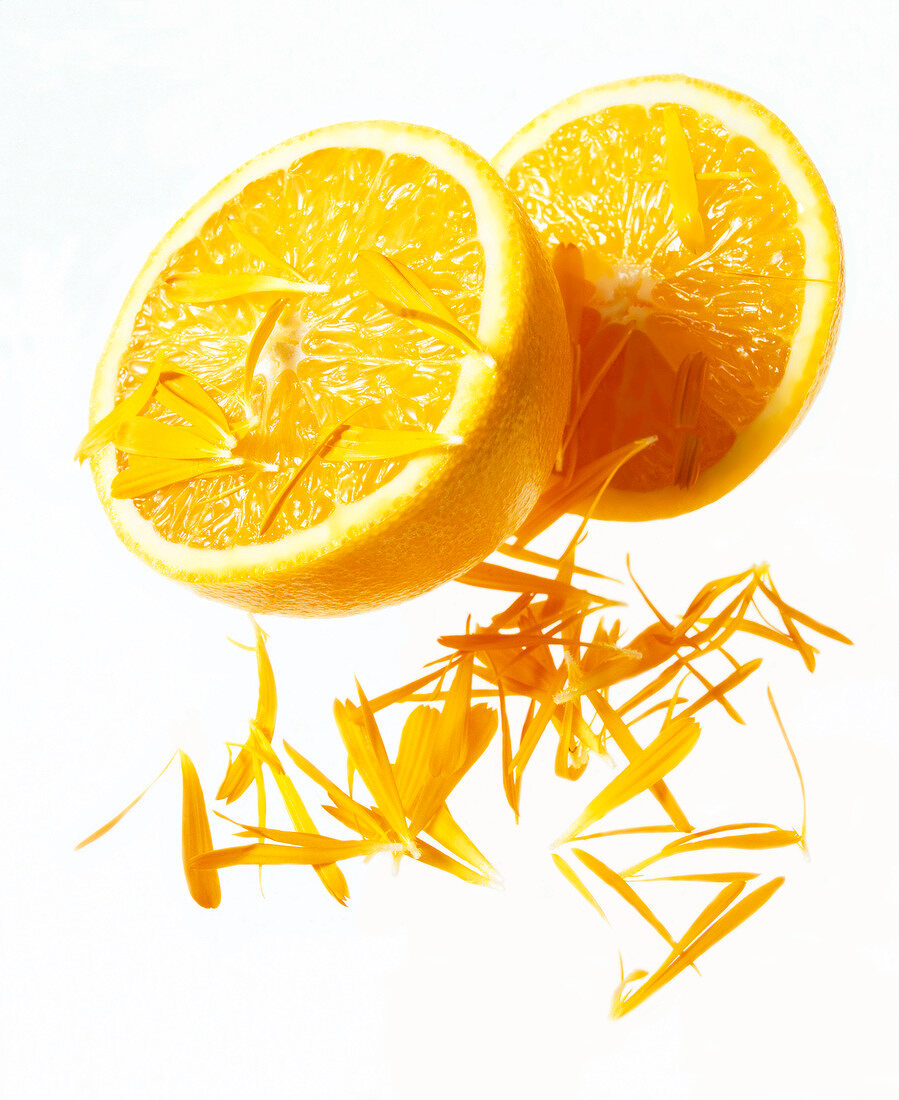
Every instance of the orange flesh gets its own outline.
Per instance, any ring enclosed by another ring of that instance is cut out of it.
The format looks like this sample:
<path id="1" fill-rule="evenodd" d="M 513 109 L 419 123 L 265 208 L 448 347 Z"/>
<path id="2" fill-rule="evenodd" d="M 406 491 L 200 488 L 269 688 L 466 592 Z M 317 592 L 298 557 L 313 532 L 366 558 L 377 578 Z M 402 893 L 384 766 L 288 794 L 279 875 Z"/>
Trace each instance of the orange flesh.
<path id="1" fill-rule="evenodd" d="M 578 466 L 636 439 L 656 434 L 658 441 L 624 466 L 611 484 L 620 489 L 645 492 L 677 484 L 685 488 L 729 450 L 740 431 L 760 413 L 783 377 L 804 300 L 805 247 L 797 228 L 797 206 L 768 157 L 746 138 L 728 132 L 718 120 L 683 106 L 615 106 L 568 123 L 514 165 L 506 177 L 559 265 L 559 246 L 575 244 L 579 253 L 564 259 L 572 277 L 562 281 L 575 349 L 580 358 L 578 386 L 582 394 L 594 382 L 595 391 L 571 436 Z M 698 202 L 698 218 L 688 219 L 690 186 Z"/>
<path id="2" fill-rule="evenodd" d="M 287 168 L 253 182 L 209 218 L 196 238 L 173 256 L 140 309 L 120 368 L 117 402 L 134 390 L 161 352 L 167 365 L 191 373 L 221 406 L 233 428 L 243 422 L 251 427 L 234 451 L 250 465 L 177 484 L 134 500 L 139 512 L 169 541 L 215 549 L 277 539 L 323 519 L 339 504 L 357 500 L 388 480 L 399 468 L 397 461 L 313 461 L 263 534 L 259 534 L 271 504 L 309 454 L 320 430 L 352 414 L 353 427 L 434 430 L 452 402 L 459 369 L 459 352 L 384 308 L 359 282 L 354 263 L 359 249 L 374 249 L 395 258 L 421 276 L 469 331 L 477 331 L 484 263 L 469 196 L 455 180 L 420 157 L 336 148 L 311 153 Z M 235 220 L 310 283 L 328 285 L 328 292 L 291 297 L 276 323 L 255 367 L 248 398 L 243 393 L 249 342 L 278 295 L 268 292 L 202 304 L 179 303 L 164 282 L 174 274 L 263 272 L 265 265 L 244 248 L 227 225 Z M 173 424 L 184 424 L 175 414 L 154 402 L 143 415 Z M 118 455 L 119 469 L 126 469 L 125 455 Z"/>

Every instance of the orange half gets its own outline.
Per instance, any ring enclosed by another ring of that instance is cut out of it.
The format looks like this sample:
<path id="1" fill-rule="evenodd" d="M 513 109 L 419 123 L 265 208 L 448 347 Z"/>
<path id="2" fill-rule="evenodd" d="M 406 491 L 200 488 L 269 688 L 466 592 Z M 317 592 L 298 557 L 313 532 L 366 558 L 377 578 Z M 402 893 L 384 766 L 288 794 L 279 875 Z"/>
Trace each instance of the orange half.
<path id="1" fill-rule="evenodd" d="M 630 80 L 581 92 L 536 118 L 507 143 L 493 162 L 526 209 L 552 259 L 565 301 L 577 369 L 561 476 L 634 439 L 655 436 L 657 441 L 621 468 L 596 513 L 610 519 L 652 519 L 684 513 L 715 500 L 745 479 L 799 422 L 822 381 L 833 350 L 841 308 L 843 281 L 841 240 L 834 209 L 819 174 L 788 128 L 757 102 L 721 87 L 677 75 Z"/>
<path id="2" fill-rule="evenodd" d="M 91 461 L 100 498 L 124 543 L 164 574 L 249 610 L 314 615 L 351 613 L 413 596 L 452 578 L 480 561 L 521 525 L 551 472 L 569 401 L 570 357 L 563 307 L 556 282 L 533 228 L 491 166 L 471 150 L 440 132 L 394 122 L 340 124 L 292 139 L 247 163 L 218 184 L 171 229 L 148 259 L 124 303 L 95 376 L 90 429 L 77 454 Z"/>

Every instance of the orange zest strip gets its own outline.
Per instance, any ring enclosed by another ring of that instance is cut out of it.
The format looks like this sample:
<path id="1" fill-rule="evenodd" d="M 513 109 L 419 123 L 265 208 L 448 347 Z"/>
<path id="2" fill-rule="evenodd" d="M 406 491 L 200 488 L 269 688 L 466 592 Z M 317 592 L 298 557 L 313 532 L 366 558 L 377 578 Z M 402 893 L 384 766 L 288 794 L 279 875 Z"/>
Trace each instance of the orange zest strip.
<path id="1" fill-rule="evenodd" d="M 616 744 L 631 764 L 640 759 L 644 751 L 621 717 L 600 693 L 590 691 L 588 697 Z M 692 828 L 685 814 L 664 782 L 659 779 L 649 785 L 649 789 L 671 820 L 673 825 L 681 832 L 690 832 Z"/>
<path id="2" fill-rule="evenodd" d="M 592 800 L 566 833 L 555 844 L 568 843 L 612 810 L 647 790 L 679 765 L 693 749 L 699 737 L 700 727 L 695 721 L 678 718 L 666 724 L 656 739 L 644 749 Z"/>
<path id="3" fill-rule="evenodd" d="M 677 231 L 684 245 L 693 253 L 702 253 L 706 247 L 706 233 L 700 211 L 696 178 L 687 138 L 675 106 L 664 106 L 662 112 L 665 141 L 666 176 Z"/>
<path id="4" fill-rule="evenodd" d="M 176 751 L 158 774 L 143 791 L 120 812 L 109 821 L 76 845 L 74 850 L 79 850 L 94 842 L 115 827 L 127 814 L 130 810 L 136 806 L 152 787 L 162 776 L 179 753 Z"/>
<path id="5" fill-rule="evenodd" d="M 255 369 L 263 349 L 275 328 L 278 321 L 288 303 L 289 299 L 285 297 L 280 297 L 268 308 L 256 329 L 248 347 L 244 370 L 244 400 L 249 400 Z"/>
<path id="6" fill-rule="evenodd" d="M 221 900 L 220 880 L 215 869 L 198 867 L 194 861 L 212 851 L 213 846 L 204 796 L 195 768 L 190 758 L 182 751 L 180 755 L 183 793 L 182 800 L 182 856 L 185 875 L 190 894 L 197 904 L 206 909 L 217 908 Z"/>
<path id="7" fill-rule="evenodd" d="M 627 882 L 611 868 L 584 850 L 575 848 L 573 852 L 581 862 L 634 909 L 671 947 L 675 947 L 676 942 L 668 930 Z"/>
<path id="8" fill-rule="evenodd" d="M 358 254 L 357 270 L 363 286 L 390 312 L 413 323 L 427 334 L 432 335 L 463 352 L 483 352 L 481 345 L 457 320 L 447 306 L 427 285 L 417 273 L 393 258 L 371 249 L 362 249 Z"/>
<path id="9" fill-rule="evenodd" d="M 374 841 L 343 841 L 315 834 L 316 844 L 302 847 L 290 845 L 268 844 L 259 843 L 222 849 L 215 849 L 193 859 L 190 866 L 197 870 L 208 870 L 240 865 L 282 865 L 286 864 L 313 865 L 332 863 L 351 858 L 366 857 L 383 852 L 397 854 L 405 850 L 403 845 Z"/>
<path id="10" fill-rule="evenodd" d="M 800 787 L 802 803 L 802 819 L 799 844 L 803 851 L 807 849 L 806 841 L 807 831 L 807 802 L 805 785 L 798 759 L 792 745 L 774 700 L 773 694 L 769 685 L 767 692 L 769 702 L 793 763 L 796 772 Z"/>
<path id="11" fill-rule="evenodd" d="M 163 367 L 161 355 L 148 370 L 144 378 L 134 391 L 121 401 L 104 417 L 92 426 L 80 442 L 75 454 L 75 460 L 82 462 L 113 441 L 115 434 L 119 427 L 126 419 L 139 415 L 150 403 L 158 385 Z"/>
<path id="12" fill-rule="evenodd" d="M 571 866 L 560 856 L 556 853 L 552 853 L 551 856 L 556 867 L 564 877 L 585 900 L 592 906 L 605 921 L 609 923 L 608 918 L 601 906 Z"/>
<path id="13" fill-rule="evenodd" d="M 698 937 L 673 960 L 645 981 L 643 985 L 629 995 L 613 1003 L 612 1017 L 620 1017 L 631 1011 L 668 982 L 761 908 L 785 881 L 783 877 L 777 877 L 752 892 L 725 912 L 706 932 Z"/>

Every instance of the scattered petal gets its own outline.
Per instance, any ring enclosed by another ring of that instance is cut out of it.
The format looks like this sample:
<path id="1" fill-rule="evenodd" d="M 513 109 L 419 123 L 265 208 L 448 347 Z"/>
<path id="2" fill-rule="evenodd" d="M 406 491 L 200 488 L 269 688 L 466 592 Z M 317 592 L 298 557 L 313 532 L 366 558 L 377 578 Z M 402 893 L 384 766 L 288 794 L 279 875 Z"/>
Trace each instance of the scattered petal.
<path id="1" fill-rule="evenodd" d="M 120 812 L 109 821 L 76 845 L 74 850 L 78 850 L 87 846 L 104 835 L 118 824 L 131 809 L 139 803 L 144 796 L 165 772 L 179 753 L 175 752 L 160 772 L 141 793 Z"/>
<path id="2" fill-rule="evenodd" d="M 185 875 L 190 893 L 195 902 L 203 908 L 217 908 L 221 900 L 219 877 L 214 867 L 199 867 L 196 862 L 212 850 L 213 846 L 204 796 L 194 765 L 190 758 L 182 751 L 180 755 L 182 774 L 183 797 L 182 802 L 182 856 Z"/>

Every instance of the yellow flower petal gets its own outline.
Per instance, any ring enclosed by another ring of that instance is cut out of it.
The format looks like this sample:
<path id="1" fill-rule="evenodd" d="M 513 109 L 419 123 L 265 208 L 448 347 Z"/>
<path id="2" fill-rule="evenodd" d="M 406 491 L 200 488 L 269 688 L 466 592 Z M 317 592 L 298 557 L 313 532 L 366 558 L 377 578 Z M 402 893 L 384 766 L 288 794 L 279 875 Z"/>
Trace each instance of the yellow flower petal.
<path id="1" fill-rule="evenodd" d="M 160 772 L 141 793 L 120 812 L 109 821 L 80 842 L 75 847 L 76 851 L 92 843 L 104 835 L 118 824 L 131 809 L 138 804 L 143 797 L 165 772 L 179 753 L 175 752 Z"/>
<path id="2" fill-rule="evenodd" d="M 409 320 L 423 331 L 464 352 L 483 352 L 480 344 L 456 319 L 446 305 L 415 272 L 395 259 L 371 249 L 362 249 L 358 254 L 358 274 L 363 285 L 387 309 L 395 315 Z"/>
<path id="3" fill-rule="evenodd" d="M 277 693 L 273 670 L 266 645 L 266 636 L 256 622 L 252 619 L 256 640 L 255 651 L 257 660 L 258 696 L 254 724 L 266 741 L 271 742 L 274 733 L 277 710 Z M 242 748 L 237 757 L 230 763 L 216 796 L 217 800 L 225 800 L 229 805 L 246 791 L 253 779 L 252 755 Z"/>
<path id="4" fill-rule="evenodd" d="M 325 462 L 385 460 L 383 461 L 403 460 L 422 454 L 446 449 L 459 444 L 462 437 L 431 431 L 381 429 L 375 428 L 346 428 L 321 456 Z"/>
<path id="5" fill-rule="evenodd" d="M 216 908 L 221 902 L 221 893 L 218 875 L 214 867 L 198 867 L 195 861 L 211 851 L 213 847 L 207 812 L 202 790 L 194 765 L 187 755 L 181 752 L 183 798 L 182 803 L 182 856 L 185 875 L 191 897 L 203 908 Z"/>
<path id="6" fill-rule="evenodd" d="M 309 283 L 297 278 L 286 278 L 260 273 L 247 273 L 238 272 L 229 274 L 172 273 L 163 280 L 173 301 L 188 304 L 210 304 L 248 295 L 267 294 L 290 296 L 324 293 L 330 288 L 324 285 Z"/>
<path id="7" fill-rule="evenodd" d="M 656 739 L 644 749 L 592 800 L 566 833 L 556 843 L 565 843 L 576 838 L 582 831 L 598 821 L 613 809 L 649 789 L 680 764 L 693 749 L 700 735 L 700 727 L 696 721 L 680 717 L 666 724 Z"/>
<path id="8" fill-rule="evenodd" d="M 159 381 L 162 368 L 161 358 L 149 369 L 145 377 L 135 390 L 120 402 L 104 417 L 91 427 L 78 446 L 75 456 L 76 460 L 81 462 L 112 442 L 119 427 L 125 420 L 139 415 L 151 402 Z"/>
<path id="9" fill-rule="evenodd" d="M 366 857 L 383 852 L 396 854 L 405 851 L 404 845 L 374 841 L 343 841 L 319 836 L 318 840 L 327 842 L 304 847 L 274 844 L 253 844 L 222 849 L 215 849 L 193 859 L 191 865 L 194 870 L 201 871 L 240 865 L 317 865 L 337 862 L 345 859 Z"/>
<path id="10" fill-rule="evenodd" d="M 147 417 L 133 417 L 122 422 L 116 430 L 114 438 L 115 446 L 124 453 L 158 459 L 194 460 L 215 458 L 230 459 L 232 450 L 221 442 L 211 442 L 189 429 L 169 424 Z"/>
<path id="11" fill-rule="evenodd" d="M 115 499 L 130 499 L 151 494 L 159 490 L 187 480 L 220 475 L 244 465 L 243 459 L 205 459 L 201 460 L 155 459 L 132 456 L 127 468 L 116 475 L 111 484 L 111 496 Z"/>
<path id="12" fill-rule="evenodd" d="M 646 979 L 643 985 L 629 995 L 613 1002 L 612 1016 L 619 1017 L 631 1011 L 670 981 L 718 942 L 761 908 L 785 881 L 783 877 L 778 877 L 758 888 L 732 906 L 704 933 L 687 946 L 672 960 Z"/>
<path id="13" fill-rule="evenodd" d="M 671 947 L 676 947 L 676 942 L 668 930 L 628 883 L 610 867 L 582 849 L 574 848 L 573 851 L 577 858 L 603 882 L 612 889 L 646 921 Z"/>

